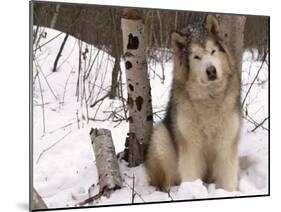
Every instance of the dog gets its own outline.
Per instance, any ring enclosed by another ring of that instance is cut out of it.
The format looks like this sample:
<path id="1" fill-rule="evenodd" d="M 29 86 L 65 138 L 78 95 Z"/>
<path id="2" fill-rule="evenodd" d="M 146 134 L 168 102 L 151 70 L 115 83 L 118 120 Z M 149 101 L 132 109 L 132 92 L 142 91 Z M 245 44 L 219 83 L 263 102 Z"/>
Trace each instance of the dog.
<path id="1" fill-rule="evenodd" d="M 154 126 L 147 151 L 145 164 L 149 179 L 150 184 L 163 191 L 169 191 L 171 186 L 178 185 L 182 182 L 187 181 L 192 181 L 199 179 L 207 183 L 215 183 L 217 188 L 221 188 L 230 191 L 238 190 L 238 158 L 237 151 L 239 139 L 241 120 L 240 97 L 240 74 L 235 66 L 235 62 L 224 41 L 224 34 L 220 28 L 218 19 L 212 15 L 208 15 L 201 27 L 189 27 L 181 32 L 171 32 L 171 43 L 174 53 L 174 59 L 173 82 L 171 90 L 170 100 L 168 104 L 166 115 L 163 121 Z"/>

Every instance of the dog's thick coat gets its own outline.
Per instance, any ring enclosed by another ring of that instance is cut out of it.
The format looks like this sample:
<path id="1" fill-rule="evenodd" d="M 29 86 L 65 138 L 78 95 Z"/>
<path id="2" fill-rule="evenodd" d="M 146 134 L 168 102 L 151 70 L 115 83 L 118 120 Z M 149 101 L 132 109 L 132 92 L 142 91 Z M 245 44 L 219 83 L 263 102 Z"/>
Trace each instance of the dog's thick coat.
<path id="1" fill-rule="evenodd" d="M 231 191 L 238 189 L 238 166 L 237 147 L 239 138 L 240 124 L 240 77 L 234 62 L 228 50 L 223 41 L 223 34 L 220 30 L 218 20 L 213 16 L 207 16 L 203 30 L 194 31 L 190 29 L 183 33 L 173 32 L 171 35 L 171 40 L 174 51 L 174 60 L 173 85 L 165 119 L 154 127 L 146 157 L 146 165 L 151 185 L 157 186 L 159 189 L 168 191 L 171 186 L 184 181 L 192 181 L 199 178 L 206 182 L 214 182 L 218 188 L 222 188 Z"/>

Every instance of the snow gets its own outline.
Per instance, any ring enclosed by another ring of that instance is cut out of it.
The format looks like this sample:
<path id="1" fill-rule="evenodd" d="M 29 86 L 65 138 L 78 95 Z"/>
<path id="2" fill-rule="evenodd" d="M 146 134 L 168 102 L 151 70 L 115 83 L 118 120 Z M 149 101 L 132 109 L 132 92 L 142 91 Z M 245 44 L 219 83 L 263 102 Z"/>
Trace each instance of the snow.
<path id="1" fill-rule="evenodd" d="M 52 66 L 64 35 L 60 35 L 59 37 L 46 45 L 36 52 L 34 70 L 40 70 L 34 85 L 33 142 L 34 146 L 33 153 L 33 166 L 34 186 L 47 204 L 49 208 L 55 208 L 72 207 L 86 199 L 98 193 L 98 178 L 94 155 L 91 144 L 89 133 L 91 128 L 107 128 L 111 130 L 115 148 L 117 153 L 123 151 L 126 135 L 128 131 L 128 125 L 125 121 L 119 122 L 112 118 L 108 119 L 110 111 L 122 108 L 122 101 L 105 99 L 99 107 L 89 108 L 90 117 L 94 117 L 100 121 L 88 121 L 83 119 L 77 124 L 77 116 L 81 118 L 86 113 L 83 101 L 77 104 L 76 88 L 78 69 L 79 42 L 74 37 L 69 36 L 59 62 L 59 68 L 56 73 L 52 73 Z M 110 198 L 102 197 L 94 202 L 93 205 L 121 204 L 125 203 L 170 201 L 175 200 L 254 195 L 268 193 L 268 133 L 266 120 L 263 126 L 251 132 L 256 127 L 244 118 L 239 149 L 240 172 L 239 177 L 239 191 L 229 192 L 222 189 L 216 189 L 214 184 L 205 184 L 199 179 L 193 182 L 183 182 L 178 186 L 174 186 L 169 193 L 160 192 L 148 184 L 147 177 L 144 166 L 129 168 L 124 160 L 119 162 L 123 183 L 122 188 L 113 192 Z M 165 113 L 165 108 L 169 98 L 173 63 L 167 60 L 164 65 L 151 61 L 149 67 L 152 91 L 153 109 L 156 113 L 155 120 L 159 121 Z M 90 92 L 90 87 L 95 85 L 93 92 L 92 102 L 104 96 L 110 88 L 111 80 L 111 72 L 115 61 L 108 54 L 85 43 L 80 43 L 83 51 L 87 46 L 93 58 L 98 53 L 97 60 L 87 83 L 86 94 Z M 245 103 L 248 116 L 259 123 L 268 117 L 268 71 L 265 63 Z M 261 62 L 255 60 L 255 52 L 246 51 L 244 55 L 242 78 L 243 82 L 242 97 L 246 93 L 255 75 L 261 66 Z M 48 37 L 40 41 L 41 45 L 61 32 L 45 28 Z M 122 76 L 124 95 L 126 97 L 125 75 L 123 71 Z M 42 110 L 42 104 L 39 80 L 41 84 L 44 103 L 44 116 Z M 164 66 L 165 82 L 160 78 Z M 125 113 L 120 109 L 118 112 L 122 117 Z M 45 120 L 45 133 L 43 125 L 43 116 Z M 136 195 L 132 198 L 133 189 Z M 124 72 L 124 66 L 122 62 L 121 67 Z"/>

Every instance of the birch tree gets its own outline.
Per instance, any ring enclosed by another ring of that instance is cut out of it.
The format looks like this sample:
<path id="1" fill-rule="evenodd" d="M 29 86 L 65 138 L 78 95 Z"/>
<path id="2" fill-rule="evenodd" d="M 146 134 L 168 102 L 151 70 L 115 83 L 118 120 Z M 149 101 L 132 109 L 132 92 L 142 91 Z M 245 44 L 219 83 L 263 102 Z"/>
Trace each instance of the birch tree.
<path id="1" fill-rule="evenodd" d="M 146 43 L 145 39 L 144 24 L 139 11 L 135 9 L 124 9 L 122 17 L 121 24 L 123 39 L 123 49 L 125 60 L 126 76 L 127 82 L 129 115 L 128 119 L 129 123 L 129 132 L 126 141 L 125 157 L 128 161 L 130 166 L 136 166 L 144 162 L 144 155 L 146 146 L 149 140 L 153 124 L 153 120 L 151 96 L 149 78 L 147 70 L 147 54 L 145 45 Z"/>

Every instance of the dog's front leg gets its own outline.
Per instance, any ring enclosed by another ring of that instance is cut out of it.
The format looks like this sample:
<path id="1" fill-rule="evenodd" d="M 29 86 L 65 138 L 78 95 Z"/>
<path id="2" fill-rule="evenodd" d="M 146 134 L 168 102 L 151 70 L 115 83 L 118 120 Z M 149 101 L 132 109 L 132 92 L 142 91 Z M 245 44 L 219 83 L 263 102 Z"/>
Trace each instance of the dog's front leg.
<path id="1" fill-rule="evenodd" d="M 205 164 L 203 158 L 202 159 L 203 156 L 200 150 L 199 144 L 197 145 L 190 145 L 190 146 L 186 143 L 182 143 L 180 144 L 179 145 L 179 171 L 181 179 L 182 182 L 187 181 L 193 181 L 197 179 L 202 179 L 203 173 L 205 168 Z"/>
<path id="2" fill-rule="evenodd" d="M 230 191 L 234 191 L 238 189 L 238 163 L 237 148 L 237 144 L 235 143 L 227 145 L 223 148 L 221 148 L 217 155 L 214 165 L 214 176 L 216 187 L 226 189 L 224 190 Z"/>

